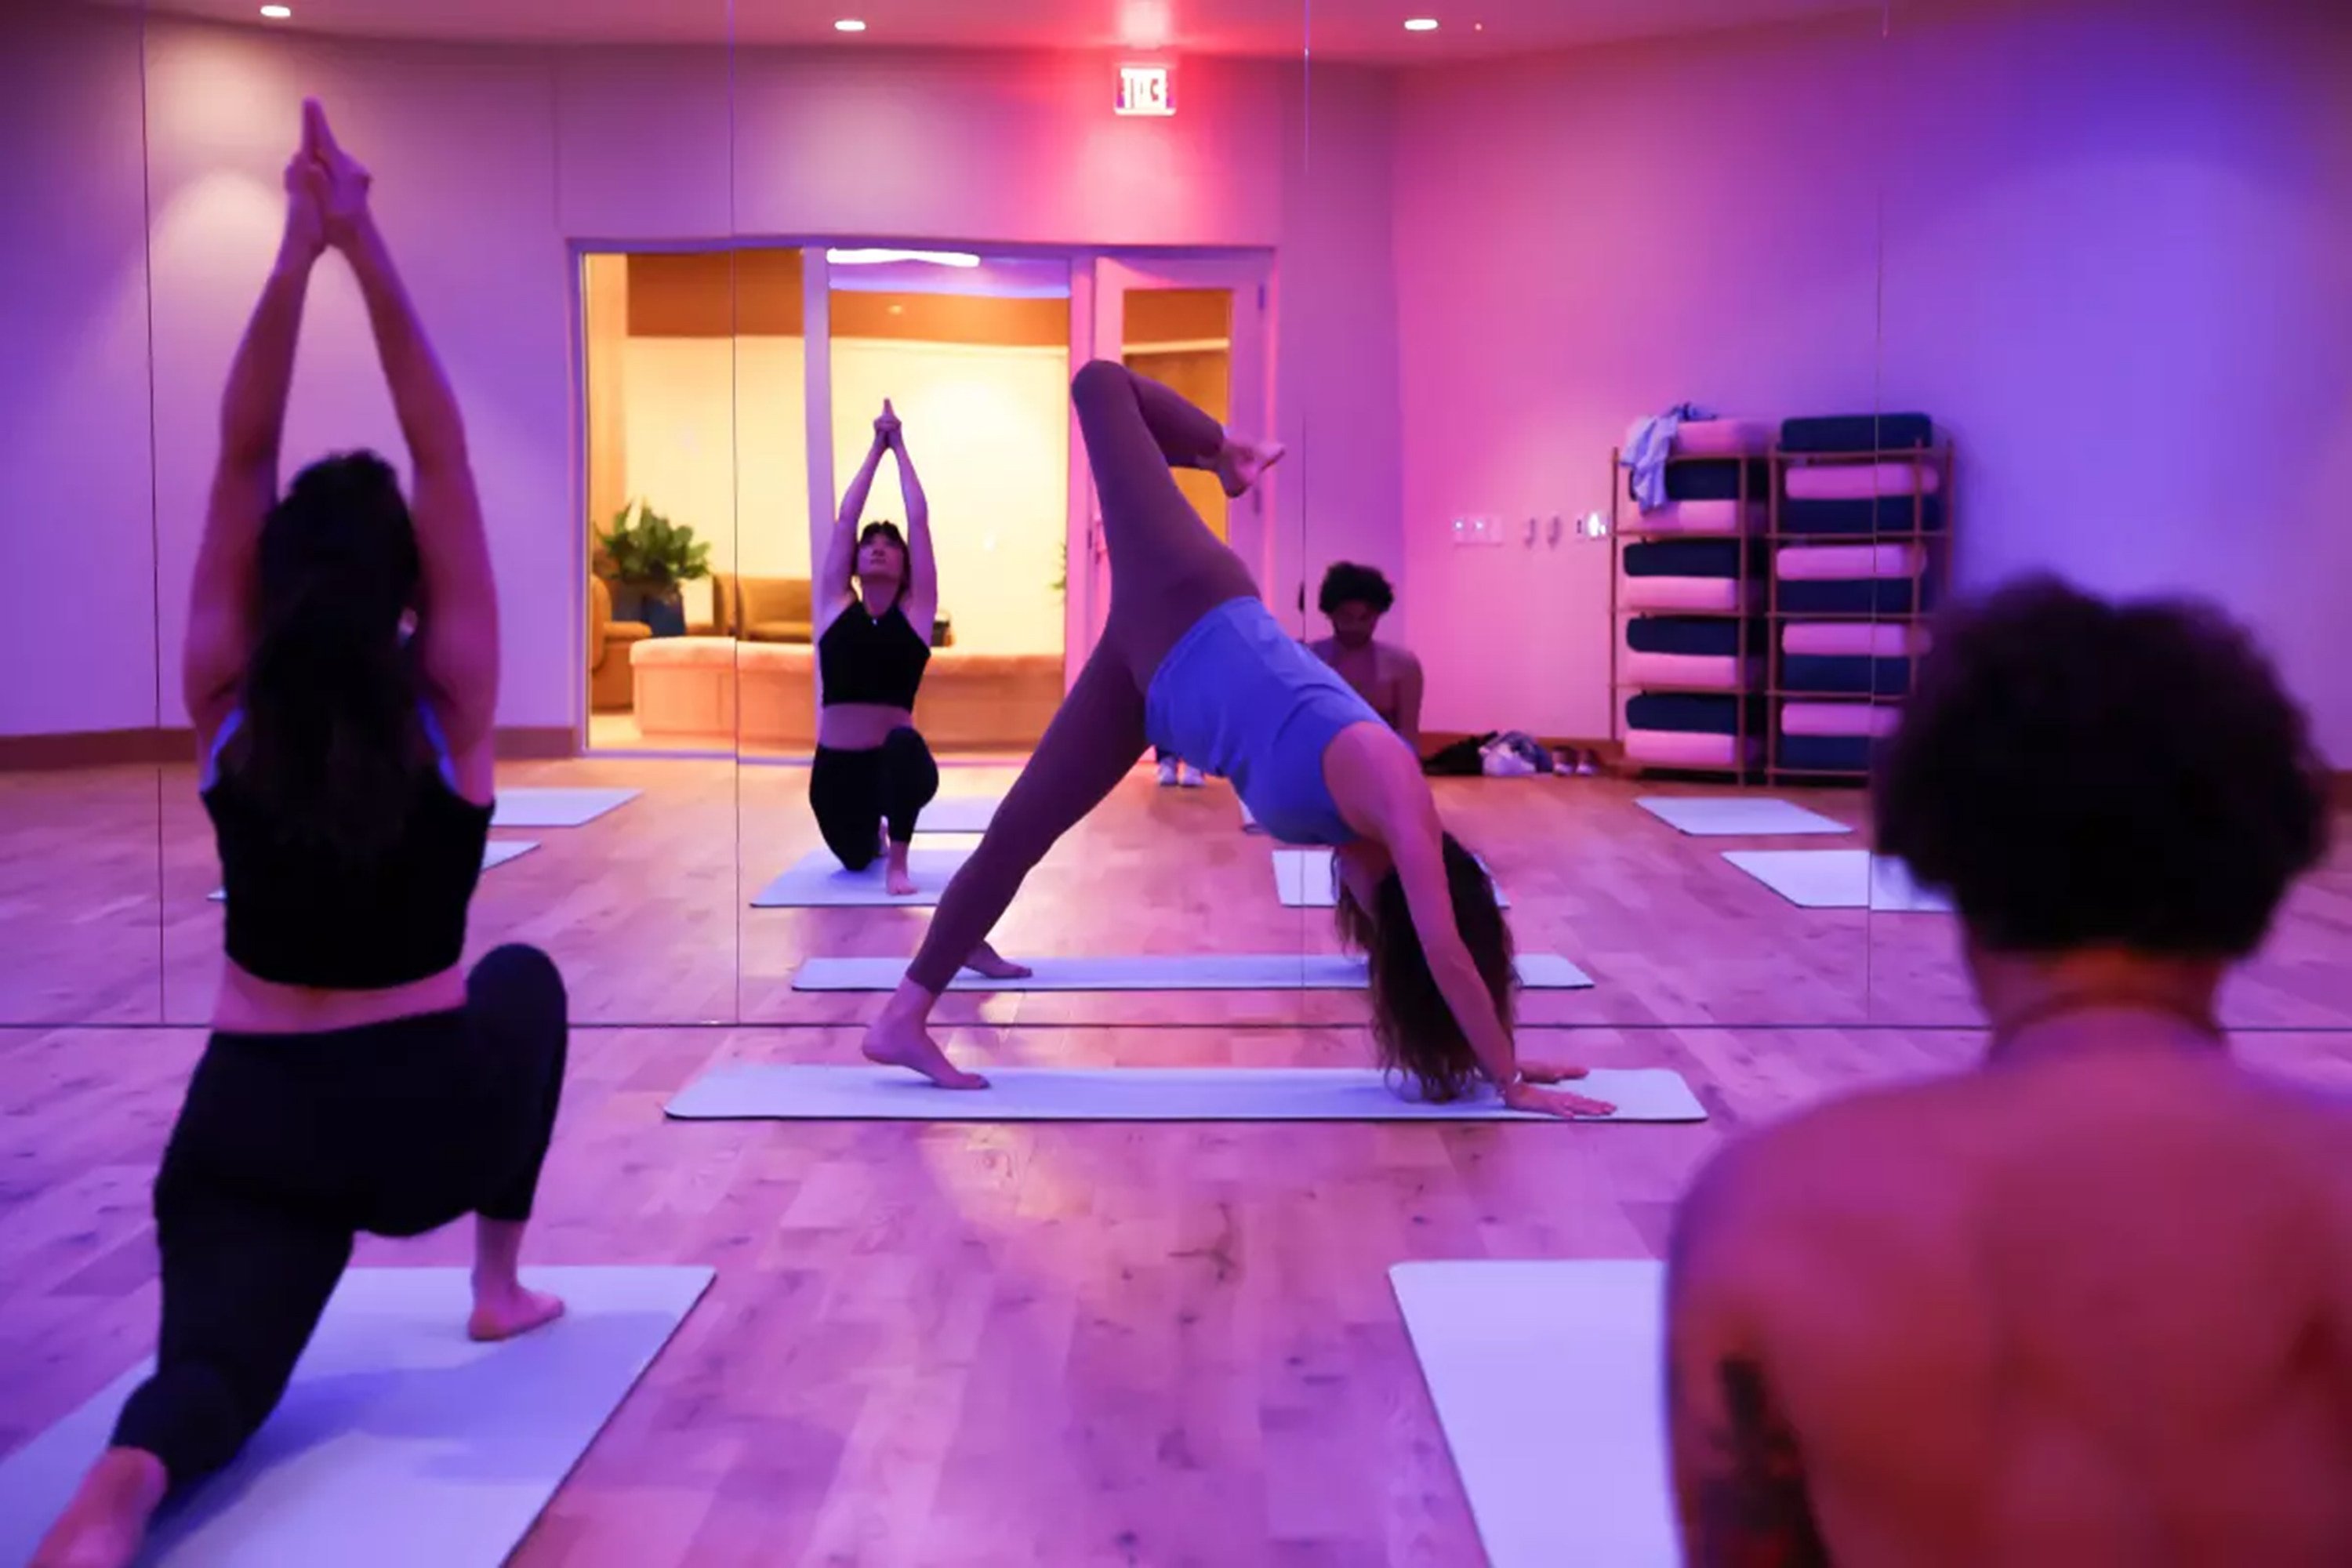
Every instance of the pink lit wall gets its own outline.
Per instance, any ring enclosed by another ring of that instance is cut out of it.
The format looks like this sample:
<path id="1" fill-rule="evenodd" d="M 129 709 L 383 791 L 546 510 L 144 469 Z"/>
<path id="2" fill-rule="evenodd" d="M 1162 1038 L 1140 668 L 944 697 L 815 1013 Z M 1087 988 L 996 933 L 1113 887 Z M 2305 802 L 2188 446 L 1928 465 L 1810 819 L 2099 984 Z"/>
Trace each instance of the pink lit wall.
<path id="1" fill-rule="evenodd" d="M 2352 645 L 2336 601 L 2352 560 L 2352 13 L 2316 0 L 2220 6 L 2191 0 L 2050 0 L 1933 5 L 1904 0 L 1882 38 L 1877 18 L 1678 40 L 1400 78 L 1394 200 L 1404 439 L 1402 530 L 1413 636 L 1429 664 L 1431 726 L 1608 733 L 1608 548 L 1598 541 L 1522 545 L 1526 518 L 1607 510 L 1609 450 L 1633 418 L 1689 398 L 1744 415 L 1925 407 L 1957 436 L 1963 580 L 1979 583 L 2044 565 L 2113 592 L 2177 587 L 2217 594 L 2260 628 L 2314 712 L 2331 755 L 2352 759 Z M 1507 542 L 1498 550 L 1450 545 L 1444 524 L 1457 513 L 1503 514 Z"/>
<path id="2" fill-rule="evenodd" d="M 44 501 L 75 501 L 94 531 L 74 595 L 50 596 L 57 623 L 0 616 L 0 654 L 12 663 L 68 632 L 84 667 L 61 689 L 6 697 L 0 733 L 179 723 L 177 655 L 222 374 L 276 241 L 280 173 L 302 95 L 317 92 L 377 174 L 377 205 L 467 407 L 506 607 L 504 724 L 566 725 L 577 716 L 580 530 L 568 241 L 655 243 L 821 235 L 975 243 L 1277 247 L 1286 254 L 1277 401 L 1294 438 L 1328 409 L 1333 428 L 1314 440 L 1332 508 L 1367 554 L 1397 557 L 1393 376 L 1362 371 L 1362 321 L 1391 319 L 1385 161 L 1377 141 L 1319 155 L 1304 189 L 1298 67 L 1186 61 L 1177 120 L 1122 122 L 1108 113 L 1108 63 L 1087 57 L 737 54 L 719 49 L 553 50 L 355 42 L 149 19 L 144 34 L 147 239 L 153 272 L 151 471 L 140 150 L 142 37 L 134 26 L 90 23 L 12 16 L 0 40 L 9 58 L 57 57 L 46 90 L 8 100 L 10 205 L 71 237 L 56 256 L 5 242 L 12 338 L 80 379 L 19 380 L 45 423 L 0 422 L 10 483 L 37 474 Z M 314 286 L 289 423 L 289 453 L 399 444 L 354 292 L 331 261 Z M 1303 458 L 1277 496 L 1285 572 L 1303 570 L 1307 466 Z M 1372 121 L 1386 113 L 1380 79 L 1334 78 L 1333 102 Z M 68 441 L 114 459 L 98 479 L 60 473 L 42 454 Z M 95 179 L 107 203 L 102 225 L 79 218 Z M 1308 268 L 1328 266 L 1347 280 L 1318 294 Z"/>

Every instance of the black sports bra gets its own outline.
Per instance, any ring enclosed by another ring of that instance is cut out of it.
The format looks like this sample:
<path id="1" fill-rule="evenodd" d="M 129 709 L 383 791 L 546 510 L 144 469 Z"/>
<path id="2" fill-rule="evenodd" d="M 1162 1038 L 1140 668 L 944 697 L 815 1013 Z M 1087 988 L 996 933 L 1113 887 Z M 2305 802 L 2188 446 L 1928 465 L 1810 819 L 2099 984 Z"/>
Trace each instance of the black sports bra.
<path id="1" fill-rule="evenodd" d="M 428 708 L 420 710 L 440 767 L 419 773 L 395 847 L 373 865 L 340 867 L 283 839 L 275 825 L 218 765 L 220 750 L 244 716 L 233 713 L 217 738 L 201 796 L 215 827 L 226 899 L 225 946 L 227 958 L 258 979 L 282 984 L 334 990 L 375 990 L 410 984 L 457 965 L 465 947 L 469 903 L 479 878 L 493 809 L 458 795 L 441 729 Z"/>
<path id="2" fill-rule="evenodd" d="M 869 616 L 862 605 L 854 604 L 841 612 L 819 638 L 817 651 L 824 705 L 868 704 L 912 710 L 930 653 L 929 647 L 895 604 L 878 618 Z"/>

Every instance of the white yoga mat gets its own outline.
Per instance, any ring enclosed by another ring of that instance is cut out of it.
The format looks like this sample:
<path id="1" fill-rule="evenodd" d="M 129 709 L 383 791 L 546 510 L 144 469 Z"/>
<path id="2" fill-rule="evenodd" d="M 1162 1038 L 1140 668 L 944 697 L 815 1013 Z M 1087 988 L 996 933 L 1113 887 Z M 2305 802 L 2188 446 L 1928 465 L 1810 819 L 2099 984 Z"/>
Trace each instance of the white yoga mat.
<path id="1" fill-rule="evenodd" d="M 1001 796 L 950 795 L 936 798 L 922 810 L 918 819 L 916 835 L 985 832 L 1001 803 Z"/>
<path id="2" fill-rule="evenodd" d="M 1409 1100 L 1375 1068 L 1049 1068 L 965 1064 L 991 1079 L 991 1089 L 967 1091 L 940 1089 L 906 1070 L 861 1064 L 759 1064 L 719 1068 L 690 1083 L 665 1109 L 671 1118 L 998 1122 L 1032 1121 L 1522 1121 L 1562 1123 L 1559 1119 L 1509 1110 L 1490 1095 L 1442 1106 Z M 1616 1121 L 1697 1121 L 1706 1113 L 1682 1079 L 1669 1068 L 1598 1069 L 1566 1088 L 1617 1105 Z"/>
<path id="3" fill-rule="evenodd" d="M 1851 826 L 1780 798 L 1741 796 L 1639 797 L 1636 805 L 1686 835 L 1706 837 L 1825 835 L 1852 833 Z"/>
<path id="4" fill-rule="evenodd" d="M 522 828 L 572 827 L 582 826 L 637 797 L 643 792 L 633 788 L 515 787 L 498 791 L 491 826 Z"/>
<path id="5" fill-rule="evenodd" d="M 536 841 L 518 840 L 492 840 L 486 843 L 483 859 L 483 871 L 488 871 L 536 849 L 539 846 Z M 215 889 L 207 897 L 213 901 L 226 901 L 226 889 Z"/>
<path id="6" fill-rule="evenodd" d="M 1277 894 L 1283 906 L 1293 908 L 1336 908 L 1340 883 L 1335 855 L 1328 849 L 1297 849 L 1283 848 L 1271 851 Z M 1509 897 L 1497 886 L 1496 907 L 1511 908 Z"/>
<path id="7" fill-rule="evenodd" d="M 967 848 L 916 848 L 909 851 L 908 870 L 919 890 L 910 896 L 894 899 L 886 889 L 886 862 L 878 858 L 862 872 L 847 872 L 828 851 L 813 851 L 769 883 L 751 900 L 754 908 L 864 906 L 935 907 L 953 874 L 971 852 Z"/>
<path id="8" fill-rule="evenodd" d="M 1391 1268 L 1391 1283 L 1491 1568 L 1675 1568 L 1683 1562 L 1675 1526 L 1664 1416 L 1663 1266 L 1654 1261 L 1412 1261 Z"/>
<path id="9" fill-rule="evenodd" d="M 280 1405 L 237 1459 L 159 1518 L 142 1563 L 150 1568 L 245 1568 L 307 1563 L 349 1568 L 491 1568 L 505 1562 L 714 1277 L 709 1268 L 526 1268 L 526 1282 L 565 1298 L 564 1319 L 501 1345 L 475 1345 L 463 1331 L 471 1300 L 466 1268 L 357 1268 L 345 1274 Z M 136 1368 L 0 1463 L 0 1563 L 23 1563 L 89 1462 L 104 1449 L 123 1401 L 152 1367 Z"/>
<path id="10" fill-rule="evenodd" d="M 1366 984 L 1366 966 L 1362 959 L 1339 955 L 1213 953 L 1027 959 L 1035 973 L 1024 978 L 992 980 L 965 970 L 949 985 L 950 990 L 974 992 L 1358 991 Z M 899 958 L 815 957 L 804 961 L 793 977 L 793 990 L 818 992 L 890 992 L 904 979 L 908 961 Z M 1595 982 L 1566 958 L 1547 952 L 1518 955 L 1516 967 L 1523 988 L 1537 990 L 1583 989 Z"/>
<path id="11" fill-rule="evenodd" d="M 1724 851 L 1724 858 L 1794 904 L 1806 909 L 1867 909 L 1878 912 L 1951 912 L 1948 900 L 1917 888 L 1900 861 L 1858 850 Z"/>

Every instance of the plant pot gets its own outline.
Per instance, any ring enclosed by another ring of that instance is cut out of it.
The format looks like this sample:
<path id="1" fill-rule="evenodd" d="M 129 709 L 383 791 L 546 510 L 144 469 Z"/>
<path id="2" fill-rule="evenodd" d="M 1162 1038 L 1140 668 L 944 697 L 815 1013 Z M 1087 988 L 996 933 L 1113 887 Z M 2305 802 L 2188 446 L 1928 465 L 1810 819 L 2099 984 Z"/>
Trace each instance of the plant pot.
<path id="1" fill-rule="evenodd" d="M 674 590 L 652 591 L 646 595 L 642 603 L 640 618 L 650 627 L 654 637 L 683 637 L 687 630 L 682 596 Z"/>

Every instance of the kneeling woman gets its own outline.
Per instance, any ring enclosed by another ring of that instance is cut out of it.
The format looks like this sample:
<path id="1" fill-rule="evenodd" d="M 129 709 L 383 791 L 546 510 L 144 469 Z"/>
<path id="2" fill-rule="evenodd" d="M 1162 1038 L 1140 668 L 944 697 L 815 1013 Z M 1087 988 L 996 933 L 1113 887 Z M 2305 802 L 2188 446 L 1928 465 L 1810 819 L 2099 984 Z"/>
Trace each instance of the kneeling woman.
<path id="1" fill-rule="evenodd" d="M 104 1453 L 34 1562 L 86 1568 L 130 1563 L 164 1492 L 194 1483 L 235 1457 L 277 1405 L 362 1233 L 408 1237 L 477 1215 L 471 1337 L 499 1340 L 546 1324 L 562 1303 L 521 1286 L 517 1260 L 557 1112 L 566 1058 L 566 994 L 557 969 L 536 949 L 503 946 L 467 973 L 459 965 L 492 812 L 492 735 L 500 642 L 488 551 L 458 409 L 367 209 L 367 174 L 337 149 L 314 103 L 288 176 L 289 218 L 279 257 L 232 363 L 184 653 L 184 696 L 202 743 L 202 799 L 214 826 L 226 892 L 225 966 L 209 1038 L 163 1155 L 152 1198 L 161 1260 L 161 1330 L 154 1373 L 129 1398 Z M 413 510 L 387 463 L 364 452 L 314 462 L 278 493 L 279 446 L 308 278 L 330 245 L 348 258 L 365 304 L 414 469 Z"/>
<path id="2" fill-rule="evenodd" d="M 827 847 L 847 870 L 861 871 L 887 851 L 887 890 L 901 897 L 916 891 L 907 862 L 919 812 L 935 797 L 940 781 L 935 762 L 913 722 L 913 710 L 927 662 L 940 595 L 925 495 L 906 447 L 900 422 L 886 400 L 868 454 L 843 497 L 819 584 L 816 637 L 822 710 L 810 783 L 811 805 Z M 908 521 L 905 536 L 888 521 L 859 526 L 880 461 L 895 454 Z"/>
<path id="3" fill-rule="evenodd" d="M 1102 638 L 977 848 L 949 887 L 906 978 L 865 1040 L 869 1059 L 908 1068 L 948 1088 L 982 1089 L 985 1079 L 953 1067 L 927 1032 L 929 1012 L 961 964 L 1014 973 L 982 942 L 1030 870 L 1057 839 L 1105 797 L 1152 742 L 1232 782 L 1258 821 L 1282 841 L 1334 847 L 1346 887 L 1339 907 L 1339 934 L 1368 955 L 1375 1033 L 1383 1065 L 1406 1074 L 1424 1099 L 1454 1100 L 1485 1079 L 1515 1108 L 1566 1115 L 1608 1113 L 1601 1101 L 1533 1087 L 1581 1074 L 1518 1062 L 1511 1022 L 1516 980 L 1511 936 L 1485 869 L 1442 826 L 1417 756 L 1344 680 L 1276 623 L 1243 562 L 1209 531 L 1172 479 L 1171 465 L 1217 472 L 1229 497 L 1244 494 L 1283 449 L 1231 439 L 1213 419 L 1165 387 L 1106 361 L 1081 370 L 1072 394 L 1095 479 L 1110 563 L 1112 600 Z"/>

